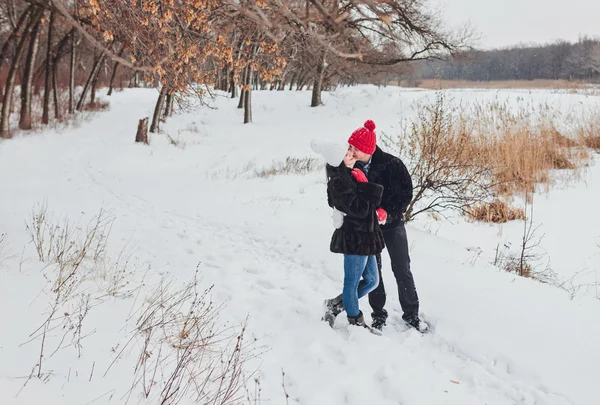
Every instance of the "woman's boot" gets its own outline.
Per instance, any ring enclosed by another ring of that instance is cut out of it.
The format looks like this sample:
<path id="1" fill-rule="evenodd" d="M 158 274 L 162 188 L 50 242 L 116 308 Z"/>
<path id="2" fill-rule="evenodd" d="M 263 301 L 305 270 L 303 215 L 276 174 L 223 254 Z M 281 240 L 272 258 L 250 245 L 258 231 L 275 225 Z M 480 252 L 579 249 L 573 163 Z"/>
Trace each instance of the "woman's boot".
<path id="1" fill-rule="evenodd" d="M 348 317 L 348 320 L 351 326 L 352 325 L 361 326 L 367 329 L 372 333 L 376 335 L 381 335 L 381 331 L 372 328 L 365 323 L 364 317 L 362 311 L 359 311 L 359 315 L 355 317 Z"/>
<path id="2" fill-rule="evenodd" d="M 359 311 L 359 315 L 355 317 L 347 317 L 349 322 L 351 325 L 362 326 L 368 328 L 364 320 L 364 317 L 362 311 Z"/>
<path id="3" fill-rule="evenodd" d="M 344 311 L 344 308 L 341 294 L 333 299 L 329 299 L 324 301 L 325 313 L 321 320 L 328 322 L 332 329 L 336 318 L 340 313 Z"/>

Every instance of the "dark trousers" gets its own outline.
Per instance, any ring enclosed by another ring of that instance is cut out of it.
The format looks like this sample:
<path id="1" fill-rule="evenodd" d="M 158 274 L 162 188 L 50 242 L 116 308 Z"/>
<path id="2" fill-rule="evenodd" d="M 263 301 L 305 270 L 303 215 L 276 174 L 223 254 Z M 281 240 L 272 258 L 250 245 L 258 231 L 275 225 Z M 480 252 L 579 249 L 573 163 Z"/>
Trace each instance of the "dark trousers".
<path id="1" fill-rule="evenodd" d="M 419 307 L 419 301 L 413 277 L 410 268 L 410 263 L 409 250 L 406 229 L 403 223 L 398 226 L 388 229 L 382 229 L 385 241 L 386 247 L 390 257 L 392 270 L 398 286 L 399 299 L 403 312 L 403 319 L 407 319 L 418 315 Z M 386 301 L 386 296 L 384 284 L 381 272 L 382 266 L 381 255 L 376 255 L 379 273 L 379 286 L 369 294 L 369 303 L 373 310 L 372 315 L 373 320 L 377 318 L 386 321 L 388 314 L 384 308 Z"/>

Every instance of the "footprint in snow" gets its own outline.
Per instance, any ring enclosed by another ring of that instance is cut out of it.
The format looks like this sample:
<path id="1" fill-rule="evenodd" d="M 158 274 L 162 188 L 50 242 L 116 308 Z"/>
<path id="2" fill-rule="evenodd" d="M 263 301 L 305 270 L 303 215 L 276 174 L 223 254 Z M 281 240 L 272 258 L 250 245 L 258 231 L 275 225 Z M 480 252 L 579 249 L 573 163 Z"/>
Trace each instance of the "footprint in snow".
<path id="1" fill-rule="evenodd" d="M 259 279 L 257 282 L 259 285 L 265 289 L 274 289 L 274 285 L 269 281 L 266 279 Z"/>

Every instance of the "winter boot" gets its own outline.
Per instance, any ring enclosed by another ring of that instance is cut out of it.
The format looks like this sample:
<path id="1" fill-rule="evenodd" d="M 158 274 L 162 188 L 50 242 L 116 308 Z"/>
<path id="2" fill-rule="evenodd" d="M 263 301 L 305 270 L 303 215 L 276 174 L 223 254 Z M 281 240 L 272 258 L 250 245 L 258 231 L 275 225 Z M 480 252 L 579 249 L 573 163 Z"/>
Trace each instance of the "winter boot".
<path id="1" fill-rule="evenodd" d="M 379 331 L 382 331 L 384 325 L 385 326 L 386 324 L 386 319 L 383 317 L 374 317 L 372 321 L 372 328 Z"/>
<path id="2" fill-rule="evenodd" d="M 332 329 L 336 318 L 340 313 L 344 311 L 343 301 L 342 300 L 342 294 L 332 299 L 324 300 L 324 305 L 325 313 L 321 320 L 328 322 Z"/>
<path id="3" fill-rule="evenodd" d="M 350 324 L 351 325 L 362 326 L 366 328 L 370 329 L 366 324 L 364 320 L 364 317 L 362 311 L 359 311 L 359 315 L 355 317 L 347 317 Z"/>
<path id="4" fill-rule="evenodd" d="M 372 333 L 379 336 L 382 334 L 380 330 L 374 329 L 366 324 L 364 318 L 362 311 L 360 311 L 358 316 L 356 317 L 348 317 L 349 324 L 352 325 L 361 326 L 368 330 Z"/>
<path id="5" fill-rule="evenodd" d="M 410 326 L 414 328 L 418 331 L 422 333 L 425 333 L 429 331 L 429 327 L 428 324 L 417 315 L 407 317 L 403 317 L 404 321 Z"/>

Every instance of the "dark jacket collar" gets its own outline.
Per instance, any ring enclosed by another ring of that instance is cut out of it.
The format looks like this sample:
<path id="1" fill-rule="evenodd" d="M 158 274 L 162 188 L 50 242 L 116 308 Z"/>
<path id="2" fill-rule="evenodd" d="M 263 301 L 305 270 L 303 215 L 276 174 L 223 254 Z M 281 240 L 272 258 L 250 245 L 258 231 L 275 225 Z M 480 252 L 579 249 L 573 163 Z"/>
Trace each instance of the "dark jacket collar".
<path id="1" fill-rule="evenodd" d="M 371 164 L 375 164 L 379 163 L 383 160 L 384 156 L 384 152 L 378 147 L 380 146 L 376 146 L 376 149 L 372 156 L 371 160 Z"/>

